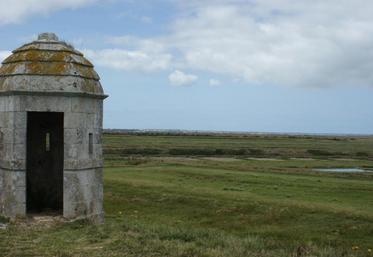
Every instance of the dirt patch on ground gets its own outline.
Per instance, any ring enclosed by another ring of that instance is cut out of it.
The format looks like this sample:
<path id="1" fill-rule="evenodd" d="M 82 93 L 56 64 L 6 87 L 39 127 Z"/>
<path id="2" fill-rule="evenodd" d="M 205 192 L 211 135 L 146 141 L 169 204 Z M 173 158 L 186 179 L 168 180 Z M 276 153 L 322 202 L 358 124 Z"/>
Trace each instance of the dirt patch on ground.
<path id="1" fill-rule="evenodd" d="M 305 161 L 313 161 L 316 159 L 312 158 L 290 158 L 290 160 L 294 160 Z"/>
<path id="2" fill-rule="evenodd" d="M 264 161 L 283 161 L 283 159 L 271 158 L 245 158 L 248 160 Z"/>
<path id="3" fill-rule="evenodd" d="M 151 157 L 152 160 L 156 160 L 173 161 L 195 161 L 199 160 L 197 158 L 185 157 Z"/>
<path id="4" fill-rule="evenodd" d="M 235 158 L 223 157 L 205 157 L 200 159 L 205 160 L 216 161 L 225 162 L 230 162 L 241 161 L 242 159 Z"/>
<path id="5" fill-rule="evenodd" d="M 18 226 L 29 227 L 53 227 L 62 223 L 64 223 L 68 220 L 64 219 L 61 215 L 54 215 L 56 214 L 50 215 L 46 215 L 40 214 L 42 215 L 38 215 L 34 214 L 36 215 L 29 215 L 25 218 L 18 218 L 10 223 Z"/>

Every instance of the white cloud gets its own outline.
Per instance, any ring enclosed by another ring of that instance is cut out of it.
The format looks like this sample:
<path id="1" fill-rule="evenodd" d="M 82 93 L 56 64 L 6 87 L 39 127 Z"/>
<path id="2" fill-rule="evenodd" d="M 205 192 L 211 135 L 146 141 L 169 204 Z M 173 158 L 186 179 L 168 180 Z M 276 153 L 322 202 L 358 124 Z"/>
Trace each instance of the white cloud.
<path id="1" fill-rule="evenodd" d="M 197 76 L 190 74 L 186 74 L 181 71 L 177 70 L 174 71 L 174 72 L 170 74 L 168 78 L 170 83 L 175 86 L 182 86 L 190 84 L 197 80 L 198 78 Z"/>
<path id="2" fill-rule="evenodd" d="M 156 55 L 151 55 L 147 53 L 153 46 L 157 53 L 167 57 L 169 69 L 196 69 L 238 78 L 248 83 L 287 85 L 294 86 L 312 86 L 316 87 L 346 85 L 373 85 L 373 15 L 373 2 L 368 0 L 316 0 L 312 1 L 304 0 L 216 0 L 192 1 L 178 1 L 183 13 L 173 23 L 167 36 L 141 39 L 128 37 L 121 37 L 111 40 L 120 46 L 131 51 L 145 51 L 150 58 L 160 58 Z"/>
<path id="3" fill-rule="evenodd" d="M 373 68 L 373 53 L 372 49 L 373 37 L 373 20 L 369 14 L 373 9 L 373 3 L 366 1 L 359 1 L 353 5 L 351 1 L 299 1 L 265 1 L 245 1 L 224 1 L 232 3 L 226 4 L 203 5 L 197 7 L 194 15 L 178 20 L 174 26 L 174 33 L 169 40 L 182 54 L 187 67 L 231 75 L 252 83 L 271 83 L 275 84 L 308 86 L 353 85 L 360 84 L 373 85 L 373 76 L 370 72 Z M 356 11 L 358 15 L 352 14 Z M 366 7 L 370 12 L 365 11 Z"/>
<path id="4" fill-rule="evenodd" d="M 57 11 L 63 9 L 73 9 L 88 5 L 98 0 L 0 0 L 0 25 L 13 23 L 17 23 L 24 20 L 29 17 L 35 15 L 46 15 L 52 12 Z"/>
<path id="5" fill-rule="evenodd" d="M 221 85 L 221 82 L 219 80 L 215 79 L 210 79 L 209 81 L 209 85 L 212 86 L 212 87 Z"/>
<path id="6" fill-rule="evenodd" d="M 110 38 L 109 43 L 115 46 L 99 50 L 85 50 L 86 55 L 93 60 L 95 64 L 122 70 L 137 70 L 150 72 L 162 70 L 177 70 L 190 69 L 225 75 L 249 83 L 320 87 L 344 85 L 373 85 L 373 0 L 316 0 L 312 1 L 306 0 L 198 0 L 182 1 L 172 1 L 180 6 L 180 13 L 171 24 L 168 35 L 147 38 L 125 37 Z M 63 9 L 79 8 L 102 0 L 0 0 L 0 25 L 19 22 L 33 15 L 45 15 Z M 142 22 L 152 22 L 145 15 Z M 0 59 L 5 53 L 0 52 Z"/>
<path id="7" fill-rule="evenodd" d="M 90 49 L 82 50 L 86 55 L 89 58 L 97 65 L 128 71 L 129 70 L 147 71 L 149 72 L 169 69 L 173 60 L 172 53 L 168 52 L 164 45 L 152 39 L 139 39 L 135 37 L 125 36 L 121 37 L 111 37 L 106 40 L 108 43 L 117 46 L 114 48 L 110 48 L 99 50 L 92 50 Z"/>
<path id="8" fill-rule="evenodd" d="M 155 52 L 148 52 L 139 50 L 133 51 L 126 50 L 122 49 L 105 49 L 96 51 L 92 50 L 82 50 L 88 58 L 92 59 L 96 65 L 99 65 L 121 70 L 132 70 L 149 71 L 153 71 L 164 70 L 168 68 L 170 64 L 172 56 L 170 54 L 166 54 Z"/>
<path id="9" fill-rule="evenodd" d="M 11 52 L 9 51 L 0 51 L 0 65 L 1 67 L 1 62 L 6 58 L 11 55 Z"/>

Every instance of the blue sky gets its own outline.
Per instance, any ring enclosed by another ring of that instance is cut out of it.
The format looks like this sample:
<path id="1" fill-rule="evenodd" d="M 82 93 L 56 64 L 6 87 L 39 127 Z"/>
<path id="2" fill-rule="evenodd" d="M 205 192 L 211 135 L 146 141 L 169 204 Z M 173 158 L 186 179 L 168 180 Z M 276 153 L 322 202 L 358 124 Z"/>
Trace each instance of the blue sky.
<path id="1" fill-rule="evenodd" d="M 111 96 L 105 101 L 104 116 L 104 128 L 218 130 L 264 132 L 349 133 L 373 133 L 373 17 L 373 3 L 361 0 L 352 1 L 338 0 L 323 1 L 289 0 L 211 0 L 199 1 L 157 0 L 153 1 L 107 0 L 22 0 L 16 1 L 0 0 L 0 58 L 4 58 L 12 50 L 34 39 L 40 32 L 55 32 L 60 38 L 69 42 L 84 53 L 95 65 L 106 93 Z"/>

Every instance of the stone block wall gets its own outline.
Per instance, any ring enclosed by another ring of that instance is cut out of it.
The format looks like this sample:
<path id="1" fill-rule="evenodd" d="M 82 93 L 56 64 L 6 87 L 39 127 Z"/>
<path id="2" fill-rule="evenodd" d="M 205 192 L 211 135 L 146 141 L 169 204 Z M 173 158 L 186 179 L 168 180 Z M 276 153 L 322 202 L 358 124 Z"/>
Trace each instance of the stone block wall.
<path id="1" fill-rule="evenodd" d="M 67 218 L 90 218 L 98 222 L 103 222 L 103 196 L 102 173 L 103 169 L 102 144 L 102 124 L 103 100 L 99 98 L 90 98 L 81 96 L 33 95 L 21 95 L 0 96 L 0 214 L 10 217 L 22 216 L 26 214 L 26 146 L 27 124 L 27 112 L 35 111 L 42 112 L 64 112 L 64 200 L 63 215 Z M 90 147 L 89 134 L 92 134 Z"/>
<path id="2" fill-rule="evenodd" d="M 25 214 L 26 210 L 26 144 L 26 128 L 27 114 L 23 112 L 14 110 L 14 99 L 9 96 L 0 96 L 0 213 L 5 216 L 14 217 L 19 215 L 21 216 Z"/>

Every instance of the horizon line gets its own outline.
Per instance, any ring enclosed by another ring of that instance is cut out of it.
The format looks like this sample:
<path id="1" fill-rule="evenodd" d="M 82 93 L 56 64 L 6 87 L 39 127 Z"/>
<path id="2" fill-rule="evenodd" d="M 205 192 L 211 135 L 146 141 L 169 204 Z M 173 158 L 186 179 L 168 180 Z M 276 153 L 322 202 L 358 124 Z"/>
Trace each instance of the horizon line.
<path id="1" fill-rule="evenodd" d="M 373 132 L 372 134 L 366 133 L 333 133 L 313 132 L 315 133 L 307 132 L 269 132 L 247 131 L 240 131 L 218 130 L 203 130 L 181 129 L 134 129 L 112 128 L 104 128 L 103 131 L 105 133 L 109 132 L 118 133 L 122 132 L 131 133 L 146 133 L 150 132 L 155 133 L 167 133 L 190 134 L 235 134 L 240 135 L 238 134 L 245 135 L 275 135 L 304 136 L 358 136 L 373 137 Z"/>

